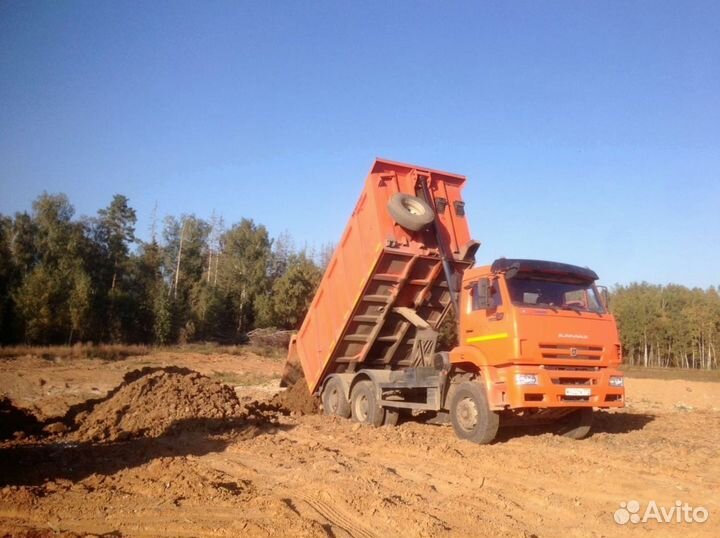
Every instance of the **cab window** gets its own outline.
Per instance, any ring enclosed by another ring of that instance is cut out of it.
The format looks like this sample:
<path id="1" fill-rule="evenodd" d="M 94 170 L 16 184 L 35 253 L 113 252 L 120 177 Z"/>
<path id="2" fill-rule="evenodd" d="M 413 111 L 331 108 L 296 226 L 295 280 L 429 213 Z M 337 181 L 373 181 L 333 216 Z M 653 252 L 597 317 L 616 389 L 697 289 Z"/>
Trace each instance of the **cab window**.
<path id="1" fill-rule="evenodd" d="M 502 298 L 498 284 L 496 280 L 492 280 L 490 283 L 489 290 L 491 302 L 493 308 L 502 305 Z M 478 282 L 471 287 L 471 309 L 474 311 L 483 309 L 481 305 Z"/>

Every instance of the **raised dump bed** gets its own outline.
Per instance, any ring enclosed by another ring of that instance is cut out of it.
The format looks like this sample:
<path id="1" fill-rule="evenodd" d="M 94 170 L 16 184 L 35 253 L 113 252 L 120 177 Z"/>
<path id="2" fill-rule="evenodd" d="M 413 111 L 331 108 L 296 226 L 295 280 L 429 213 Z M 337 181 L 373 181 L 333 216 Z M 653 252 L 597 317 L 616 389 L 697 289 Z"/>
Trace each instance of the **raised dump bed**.
<path id="1" fill-rule="evenodd" d="M 309 389 L 313 393 L 321 387 L 323 379 L 331 373 L 354 372 L 362 368 L 397 369 L 409 366 L 421 366 L 434 347 L 435 330 L 453 304 L 453 291 L 461 280 L 461 274 L 472 262 L 477 243 L 471 241 L 461 193 L 465 180 L 464 176 L 378 159 L 371 169 L 352 215 L 331 259 L 300 330 L 291 342 L 284 382 L 288 381 L 293 364 L 300 363 Z M 414 196 L 426 201 L 428 205 L 418 204 Z M 451 278 L 449 287 L 446 271 Z"/>

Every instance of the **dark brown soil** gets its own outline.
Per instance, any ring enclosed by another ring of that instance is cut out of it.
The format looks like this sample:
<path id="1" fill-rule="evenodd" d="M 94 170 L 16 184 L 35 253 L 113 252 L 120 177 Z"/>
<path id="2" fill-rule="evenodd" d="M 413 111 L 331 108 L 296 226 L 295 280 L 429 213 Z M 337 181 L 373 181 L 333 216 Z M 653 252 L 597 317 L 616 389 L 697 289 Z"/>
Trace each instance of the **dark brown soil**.
<path id="1" fill-rule="evenodd" d="M 16 433 L 23 435 L 33 435 L 41 433 L 42 425 L 33 414 L 26 410 L 17 407 L 7 398 L 0 398 L 0 440 L 12 438 Z"/>
<path id="2" fill-rule="evenodd" d="M 232 388 L 186 368 L 164 367 L 134 370 L 126 374 L 122 382 L 102 398 L 90 399 L 70 407 L 64 416 L 41 421 L 29 411 L 17 407 L 7 398 L 0 399 L 0 439 L 46 437 L 48 433 L 66 434 L 66 438 L 75 442 L 111 442 L 137 438 L 154 438 L 191 429 L 228 429 L 248 423 L 256 425 L 275 424 L 281 414 L 313 412 L 313 399 L 307 401 L 297 389 L 277 401 L 267 402 L 253 401 L 244 408 Z"/>
<path id="3" fill-rule="evenodd" d="M 192 419 L 229 419 L 243 416 L 242 407 L 235 393 L 230 387 L 214 381 L 196 372 L 174 369 L 158 369 L 154 370 L 131 372 L 110 397 L 98 403 L 88 411 L 82 411 L 73 417 L 77 430 L 71 435 L 75 441 L 113 441 L 136 437 L 156 437 L 165 433 L 175 424 Z"/>
<path id="4" fill-rule="evenodd" d="M 315 414 L 319 412 L 320 406 L 320 402 L 318 398 L 311 395 L 304 378 L 301 379 L 284 391 L 280 392 L 272 399 L 272 403 L 276 404 L 285 409 L 289 412 L 304 415 Z"/>

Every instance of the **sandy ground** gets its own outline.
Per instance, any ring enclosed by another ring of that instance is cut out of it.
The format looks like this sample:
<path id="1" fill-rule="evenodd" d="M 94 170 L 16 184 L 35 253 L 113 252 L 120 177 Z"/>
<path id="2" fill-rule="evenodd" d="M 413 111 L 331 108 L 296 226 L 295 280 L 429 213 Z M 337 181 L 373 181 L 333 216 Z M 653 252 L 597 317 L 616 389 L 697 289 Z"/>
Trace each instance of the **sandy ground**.
<path id="1" fill-rule="evenodd" d="M 720 461 L 720 383 L 675 380 L 627 379 L 628 408 L 616 413 L 599 412 L 593 436 L 577 442 L 538 431 L 506 430 L 492 446 L 478 446 L 456 439 L 450 427 L 409 420 L 396 427 L 369 428 L 322 416 L 274 413 L 223 418 L 236 406 L 212 400 L 198 411 L 185 407 L 165 382 L 163 401 L 176 412 L 174 427 L 126 437 L 84 439 L 77 431 L 0 442 L 0 536 L 316 536 L 320 537 L 423 536 L 497 536 L 528 537 L 645 536 L 654 531 L 663 536 L 720 536 Z M 272 398 L 283 363 L 249 354 L 243 357 L 161 353 L 114 362 L 87 360 L 52 361 L 29 358 L 0 361 L 0 390 L 18 407 L 29 409 L 42 419 L 63 414 L 91 398 L 101 398 L 119 385 L 127 372 L 149 366 L 183 366 L 233 386 L 241 404 Z M 668 510 L 678 501 L 710 512 L 706 523 L 615 523 L 613 513 L 629 500 L 639 500 L 642 514 L 651 500 Z M 130 400 L 121 402 L 113 397 L 104 403 L 103 421 L 126 414 L 153 418 L 164 403 L 141 406 L 137 399 L 153 397 L 148 379 L 143 386 L 133 385 L 117 392 Z M 216 400 L 228 397 L 222 390 L 210 387 Z M 197 391 L 209 384 L 194 378 Z M 189 421 L 187 412 L 204 414 Z"/>

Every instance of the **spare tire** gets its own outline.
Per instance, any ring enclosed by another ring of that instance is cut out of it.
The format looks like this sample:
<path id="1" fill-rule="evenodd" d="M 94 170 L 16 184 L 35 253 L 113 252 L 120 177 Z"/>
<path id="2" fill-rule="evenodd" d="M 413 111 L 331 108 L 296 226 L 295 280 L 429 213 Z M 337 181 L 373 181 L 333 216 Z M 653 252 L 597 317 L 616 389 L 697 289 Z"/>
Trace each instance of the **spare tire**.
<path id="1" fill-rule="evenodd" d="M 426 201 L 418 197 L 402 193 L 395 193 L 390 199 L 388 203 L 388 210 L 393 219 L 401 226 L 411 231 L 418 231 L 424 228 L 433 222 L 435 216 L 433 210 Z"/>

